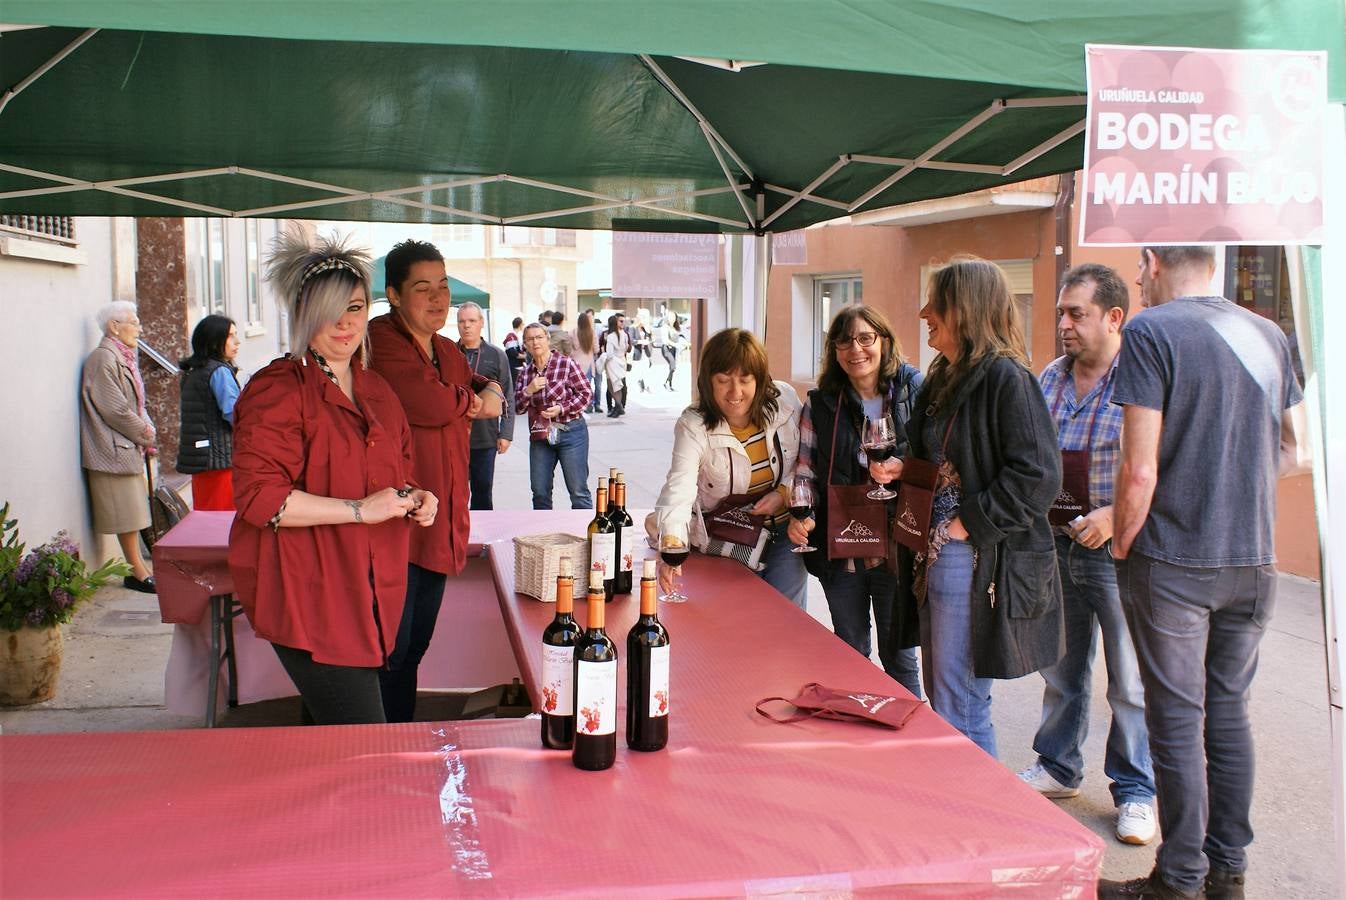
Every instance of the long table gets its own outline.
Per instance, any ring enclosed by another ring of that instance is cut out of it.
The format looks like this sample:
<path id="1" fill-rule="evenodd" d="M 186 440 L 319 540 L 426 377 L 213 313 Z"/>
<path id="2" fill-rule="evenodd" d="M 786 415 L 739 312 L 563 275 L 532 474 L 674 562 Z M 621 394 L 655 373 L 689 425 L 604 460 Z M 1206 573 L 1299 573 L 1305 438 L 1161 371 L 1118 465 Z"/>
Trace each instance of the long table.
<path id="1" fill-rule="evenodd" d="M 793 694 L 804 682 L 897 695 L 904 689 L 735 562 L 694 556 L 684 568 L 688 603 L 660 607 L 672 638 L 670 745 L 665 752 L 642 754 L 620 749 L 613 769 L 596 773 L 576 771 L 566 754 L 540 749 L 537 720 L 119 734 L 0 737 L 0 895 L 186 896 L 484 896 L 617 897 L 807 896 L 1082 897 L 1091 895 L 1104 853 L 1101 841 L 923 707 L 899 733 L 865 725 L 814 720 L 781 726 L 753 712 L 762 697 Z M 478 515 L 502 619 L 530 692 L 538 682 L 537 639 L 552 607 L 514 593 L 511 534 L 574 529 L 584 518 L 575 513 Z M 632 599 L 620 598 L 608 606 L 608 628 L 620 643 L 636 612 Z"/>

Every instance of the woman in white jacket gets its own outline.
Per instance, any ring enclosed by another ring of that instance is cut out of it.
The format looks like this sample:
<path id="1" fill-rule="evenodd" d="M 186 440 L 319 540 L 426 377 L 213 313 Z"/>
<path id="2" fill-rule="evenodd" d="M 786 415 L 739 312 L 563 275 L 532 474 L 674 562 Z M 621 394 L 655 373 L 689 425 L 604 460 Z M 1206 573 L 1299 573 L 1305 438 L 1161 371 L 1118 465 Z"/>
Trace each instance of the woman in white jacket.
<path id="1" fill-rule="evenodd" d="M 676 425 L 671 466 L 654 512 L 656 529 L 688 536 L 691 547 L 704 548 L 707 539 L 703 516 L 730 494 L 745 494 L 757 498 L 751 513 L 767 516 L 772 538 L 763 555 L 761 577 L 799 607 L 804 609 L 807 589 L 807 572 L 786 536 L 788 493 L 798 451 L 800 402 L 792 385 L 770 379 L 766 350 L 752 333 L 734 327 L 715 334 L 703 347 L 697 381 L 698 401 L 683 412 Z M 679 571 L 659 562 L 660 583 L 667 591 Z"/>

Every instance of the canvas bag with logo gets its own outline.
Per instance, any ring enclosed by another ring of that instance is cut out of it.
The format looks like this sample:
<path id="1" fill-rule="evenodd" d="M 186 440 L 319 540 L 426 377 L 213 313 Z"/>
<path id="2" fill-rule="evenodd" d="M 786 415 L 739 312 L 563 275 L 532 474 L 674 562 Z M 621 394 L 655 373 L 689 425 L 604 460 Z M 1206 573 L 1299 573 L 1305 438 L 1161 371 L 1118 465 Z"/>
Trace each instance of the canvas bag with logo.
<path id="1" fill-rule="evenodd" d="M 804 685 L 794 699 L 779 697 L 764 698 L 756 704 L 756 710 L 760 715 L 779 723 L 788 723 L 810 718 L 823 718 L 880 725 L 895 730 L 901 729 L 924 704 L 910 695 L 904 698 L 861 691 L 852 691 L 829 688 L 815 682 Z M 763 709 L 764 705 L 778 702 L 794 706 L 795 711 L 784 716 L 773 714 Z"/>
<path id="2" fill-rule="evenodd" d="M 869 499 L 866 495 L 871 488 L 868 484 L 854 485 L 835 485 L 831 483 L 835 460 L 836 440 L 842 404 L 838 402 L 832 437 L 832 448 L 829 464 L 827 492 L 827 556 L 828 560 L 855 558 L 880 558 L 888 556 L 887 513 L 886 504 L 882 501 Z"/>

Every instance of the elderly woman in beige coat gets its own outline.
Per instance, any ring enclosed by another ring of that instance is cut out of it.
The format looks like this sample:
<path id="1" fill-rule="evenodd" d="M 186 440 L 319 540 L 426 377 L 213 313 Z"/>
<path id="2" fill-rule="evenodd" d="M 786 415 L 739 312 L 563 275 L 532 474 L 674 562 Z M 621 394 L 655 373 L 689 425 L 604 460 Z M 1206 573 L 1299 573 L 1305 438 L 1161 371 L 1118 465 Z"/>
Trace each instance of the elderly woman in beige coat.
<path id="1" fill-rule="evenodd" d="M 125 587 L 147 593 L 155 592 L 154 578 L 140 552 L 139 532 L 151 523 L 145 477 L 145 454 L 155 441 L 155 429 L 146 411 L 145 392 L 138 365 L 137 349 L 141 328 L 134 303 L 119 300 L 102 308 L 96 316 L 104 337 L 84 362 L 81 384 L 81 462 L 88 475 L 95 532 L 117 535 L 123 555 L 134 571 L 124 579 Z"/>

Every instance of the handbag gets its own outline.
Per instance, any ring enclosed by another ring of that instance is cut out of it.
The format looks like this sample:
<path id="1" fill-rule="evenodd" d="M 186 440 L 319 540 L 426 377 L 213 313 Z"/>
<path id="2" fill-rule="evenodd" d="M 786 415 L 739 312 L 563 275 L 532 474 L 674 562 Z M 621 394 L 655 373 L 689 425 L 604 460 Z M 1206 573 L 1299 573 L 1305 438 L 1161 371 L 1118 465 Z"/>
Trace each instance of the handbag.
<path id="1" fill-rule="evenodd" d="M 870 487 L 866 485 L 835 485 L 831 483 L 835 464 L 836 439 L 842 402 L 838 402 L 832 437 L 832 448 L 829 464 L 827 492 L 827 523 L 826 546 L 828 560 L 847 559 L 883 558 L 888 556 L 888 528 L 886 504 L 882 501 L 872 500 L 866 496 Z"/>
<path id="2" fill-rule="evenodd" d="M 794 699 L 779 697 L 764 698 L 756 704 L 756 712 L 775 722 L 784 724 L 811 718 L 822 718 L 877 725 L 899 731 L 924 704 L 910 695 L 902 697 L 829 688 L 815 682 L 805 684 Z M 783 716 L 773 714 L 763 709 L 764 704 L 783 702 L 795 707 L 795 711 Z"/>
<path id="3" fill-rule="evenodd" d="M 912 456 L 904 458 L 902 472 L 900 476 L 896 511 L 891 530 L 891 538 L 916 553 L 925 553 L 929 546 L 929 534 L 934 494 L 938 479 L 939 467 L 930 461 Z M 957 414 L 956 410 L 947 425 L 942 446 L 945 451 Z"/>
<path id="4" fill-rule="evenodd" d="M 711 510 L 703 514 L 702 519 L 707 538 L 705 546 L 696 548 L 705 554 L 733 558 L 754 571 L 761 572 L 765 567 L 762 558 L 772 539 L 771 529 L 767 528 L 768 516 L 753 514 L 750 508 L 764 495 L 730 494 L 724 498 Z M 784 457 L 778 435 L 772 434 L 776 452 L 783 471 Z M 726 448 L 730 471 L 729 484 L 733 485 L 733 452 Z M 769 490 L 775 490 L 781 479 L 781 471 L 778 471 Z"/>

